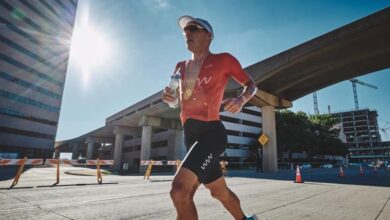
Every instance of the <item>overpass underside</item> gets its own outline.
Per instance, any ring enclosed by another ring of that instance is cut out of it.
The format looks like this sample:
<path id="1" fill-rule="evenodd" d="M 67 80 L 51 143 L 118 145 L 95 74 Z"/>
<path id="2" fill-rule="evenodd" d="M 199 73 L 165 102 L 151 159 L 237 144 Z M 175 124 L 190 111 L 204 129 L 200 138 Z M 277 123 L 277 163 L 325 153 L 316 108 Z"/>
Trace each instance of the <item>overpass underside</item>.
<path id="1" fill-rule="evenodd" d="M 245 69 L 254 79 L 259 89 L 256 95 L 251 101 L 252 104 L 262 108 L 262 129 L 263 133 L 269 136 L 269 141 L 263 147 L 263 166 L 266 171 L 277 171 L 276 131 L 274 108 L 287 108 L 292 106 L 292 102 L 306 95 L 339 82 L 380 70 L 390 68 L 390 7 L 351 23 L 274 56 L 250 66 Z M 238 89 L 237 84 L 230 82 L 227 93 L 232 94 Z"/>
<path id="2" fill-rule="evenodd" d="M 318 90 L 342 81 L 388 68 L 390 67 L 390 7 L 339 28 L 281 53 L 246 68 L 246 71 L 252 75 L 256 82 L 259 89 L 278 97 L 291 102 L 306 95 Z"/>

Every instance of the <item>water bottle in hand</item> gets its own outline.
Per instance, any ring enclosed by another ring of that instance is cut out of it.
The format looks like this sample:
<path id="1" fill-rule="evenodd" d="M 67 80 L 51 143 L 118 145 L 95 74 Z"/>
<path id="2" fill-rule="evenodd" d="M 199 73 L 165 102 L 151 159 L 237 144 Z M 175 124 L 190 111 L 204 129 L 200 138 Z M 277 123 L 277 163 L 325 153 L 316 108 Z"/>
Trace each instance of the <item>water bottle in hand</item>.
<path id="1" fill-rule="evenodd" d="M 169 88 L 173 90 L 175 98 L 176 98 L 174 102 L 170 103 L 169 102 L 169 106 L 172 108 L 174 108 L 178 107 L 179 100 L 177 92 L 178 87 L 179 89 L 181 75 L 178 73 L 173 75 L 172 74 L 171 79 L 169 84 Z"/>

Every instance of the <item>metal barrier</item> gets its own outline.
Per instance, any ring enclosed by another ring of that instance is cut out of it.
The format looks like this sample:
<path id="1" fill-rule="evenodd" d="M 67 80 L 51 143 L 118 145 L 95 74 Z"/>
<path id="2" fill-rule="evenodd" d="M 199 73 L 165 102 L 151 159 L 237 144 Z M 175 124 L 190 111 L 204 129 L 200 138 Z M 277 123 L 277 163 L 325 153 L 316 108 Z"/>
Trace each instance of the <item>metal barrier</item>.
<path id="1" fill-rule="evenodd" d="M 96 177 L 97 175 L 97 182 L 100 184 L 102 184 L 102 178 L 100 166 L 103 165 L 113 165 L 115 161 L 111 160 L 99 160 L 99 158 L 96 159 L 98 160 L 86 160 L 86 162 L 84 163 L 80 163 L 79 160 L 75 160 L 61 159 L 63 160 L 57 159 L 50 159 L 46 160 L 46 164 L 52 165 L 56 165 L 57 167 L 57 181 L 52 185 L 57 185 L 59 182 L 59 164 L 76 165 L 96 165 L 97 172 Z"/>
<path id="2" fill-rule="evenodd" d="M 227 174 L 227 170 L 226 165 L 229 163 L 226 161 L 222 161 L 220 162 L 222 171 L 224 176 L 228 175 Z"/>
<path id="3" fill-rule="evenodd" d="M 85 160 L 85 162 L 80 162 L 80 160 L 73 160 L 65 159 L 61 159 L 60 162 L 61 164 L 74 165 L 97 165 L 97 160 Z M 115 160 L 99 160 L 100 165 L 113 165 L 114 161 Z M 57 164 L 57 159 L 47 159 L 46 162 L 46 164 L 50 164 L 53 165 Z"/>
<path id="4" fill-rule="evenodd" d="M 0 159 L 0 165 L 6 166 L 11 165 L 23 165 L 21 164 L 30 165 L 42 165 L 43 161 L 43 159 L 27 159 L 27 157 L 23 158 L 25 159 Z"/>
<path id="5" fill-rule="evenodd" d="M 5 166 L 15 166 L 19 165 L 19 168 L 17 172 L 13 182 L 10 187 L 11 188 L 13 188 L 17 184 L 22 173 L 25 165 L 42 165 L 43 161 L 43 159 L 27 159 L 27 157 L 24 157 L 24 159 L 1 159 L 0 161 L 0 165 Z"/>
<path id="6" fill-rule="evenodd" d="M 100 166 L 105 165 L 113 165 L 115 161 L 111 160 L 86 160 L 85 163 L 80 163 L 79 160 L 57 159 L 47 159 L 45 163 L 47 165 L 55 165 L 57 166 L 56 173 L 56 183 L 53 184 L 53 186 L 59 184 L 60 180 L 60 167 L 59 169 L 60 164 L 75 165 L 96 165 L 97 173 L 97 180 L 99 184 L 102 184 L 102 176 Z M 27 159 L 27 157 L 23 158 L 25 159 L 0 159 L 0 166 L 19 166 L 19 167 L 13 182 L 10 187 L 11 188 L 12 188 L 17 185 L 21 175 L 22 175 L 23 171 L 25 165 L 43 165 L 43 159 Z"/>

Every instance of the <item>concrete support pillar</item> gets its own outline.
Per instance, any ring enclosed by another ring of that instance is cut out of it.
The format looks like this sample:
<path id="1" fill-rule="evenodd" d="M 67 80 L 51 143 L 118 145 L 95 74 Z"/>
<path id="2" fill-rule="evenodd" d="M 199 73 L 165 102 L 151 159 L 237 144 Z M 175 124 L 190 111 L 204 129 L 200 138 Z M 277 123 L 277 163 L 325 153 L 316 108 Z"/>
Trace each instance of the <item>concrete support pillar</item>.
<path id="1" fill-rule="evenodd" d="M 79 157 L 79 143 L 72 143 L 72 159 L 78 159 Z"/>
<path id="2" fill-rule="evenodd" d="M 178 151 L 178 158 L 176 159 L 183 160 L 187 153 L 187 149 L 185 145 L 185 141 L 184 130 L 182 129 L 181 128 L 180 133 L 178 137 L 178 140 L 177 141 L 179 142 Z"/>
<path id="3" fill-rule="evenodd" d="M 127 135 L 139 135 L 139 132 L 137 128 L 128 127 L 124 126 L 116 126 L 114 129 L 115 138 L 114 155 L 114 169 L 121 169 L 122 162 L 122 153 L 124 142 L 124 136 Z"/>
<path id="4" fill-rule="evenodd" d="M 144 125 L 142 128 L 142 134 L 141 145 L 141 149 L 140 160 L 150 160 L 151 147 L 152 135 L 152 126 L 148 125 Z M 146 171 L 147 166 L 140 166 L 140 172 L 142 172 Z"/>
<path id="5" fill-rule="evenodd" d="M 115 146 L 113 142 L 113 147 L 111 147 L 110 152 L 111 157 L 112 156 L 113 159 L 115 151 Z"/>
<path id="6" fill-rule="evenodd" d="M 168 146 L 168 155 L 167 159 L 170 160 L 175 160 L 179 159 L 180 160 L 184 157 L 185 153 L 186 153 L 183 139 L 184 137 L 184 131 L 181 129 L 169 129 Z M 184 147 L 184 153 L 183 151 L 182 147 L 183 149 Z"/>
<path id="7" fill-rule="evenodd" d="M 86 159 L 91 160 L 95 158 L 93 158 L 94 146 L 95 142 L 94 138 L 90 137 L 88 137 L 87 140 L 88 147 L 87 148 L 87 152 Z"/>
<path id="8" fill-rule="evenodd" d="M 278 171 L 277 160 L 277 147 L 276 136 L 275 113 L 275 107 L 271 106 L 263 106 L 261 112 L 262 110 L 262 133 L 268 136 L 268 141 L 263 147 L 263 170 L 267 172 L 276 172 Z"/>
<path id="9" fill-rule="evenodd" d="M 60 149 L 58 148 L 56 148 L 55 151 L 54 159 L 56 159 L 60 158 Z"/>
<path id="10" fill-rule="evenodd" d="M 139 122 L 139 126 L 142 126 L 141 152 L 140 160 L 150 160 L 151 150 L 152 134 L 152 128 L 155 127 L 177 130 L 181 128 L 179 120 L 175 120 L 146 116 L 142 116 Z M 180 142 L 180 135 L 175 134 L 181 132 L 175 131 L 170 130 L 170 134 L 176 135 L 176 137 L 170 137 L 171 141 L 175 147 L 181 145 L 176 142 Z M 169 150 L 167 157 L 177 157 L 180 151 L 174 148 L 174 149 Z M 145 166 L 140 166 L 140 172 L 143 172 L 148 168 Z"/>
<path id="11" fill-rule="evenodd" d="M 114 169 L 119 169 L 121 168 L 122 158 L 123 141 L 123 137 L 124 135 L 120 133 L 115 133 L 115 131 L 114 130 L 115 136 L 115 140 L 114 157 Z"/>

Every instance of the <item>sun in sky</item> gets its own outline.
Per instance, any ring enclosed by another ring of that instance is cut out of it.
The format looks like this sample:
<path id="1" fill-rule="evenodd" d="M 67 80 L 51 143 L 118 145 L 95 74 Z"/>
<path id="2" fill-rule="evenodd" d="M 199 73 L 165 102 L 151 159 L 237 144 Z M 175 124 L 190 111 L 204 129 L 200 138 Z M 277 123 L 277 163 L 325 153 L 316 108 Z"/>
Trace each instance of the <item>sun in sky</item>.
<path id="1" fill-rule="evenodd" d="M 88 83 L 88 82 L 93 74 L 94 69 L 98 68 L 100 65 L 104 65 L 109 61 L 110 53 L 111 53 L 108 41 L 102 32 L 88 23 L 88 12 L 84 12 L 80 24 L 75 27 L 72 38 L 71 50 L 70 55 L 80 69 L 82 77 L 84 83 Z"/>

